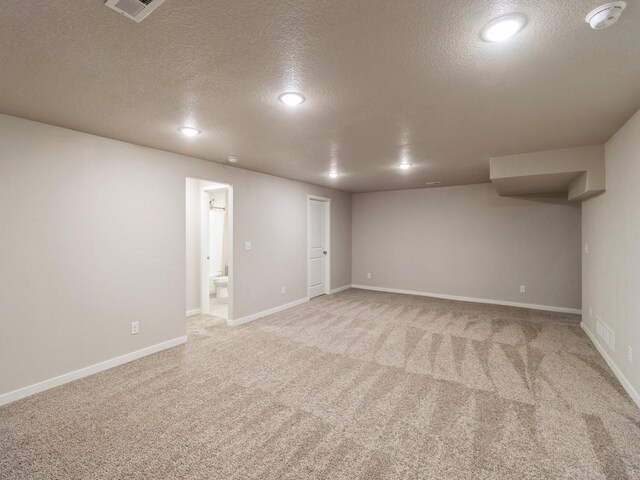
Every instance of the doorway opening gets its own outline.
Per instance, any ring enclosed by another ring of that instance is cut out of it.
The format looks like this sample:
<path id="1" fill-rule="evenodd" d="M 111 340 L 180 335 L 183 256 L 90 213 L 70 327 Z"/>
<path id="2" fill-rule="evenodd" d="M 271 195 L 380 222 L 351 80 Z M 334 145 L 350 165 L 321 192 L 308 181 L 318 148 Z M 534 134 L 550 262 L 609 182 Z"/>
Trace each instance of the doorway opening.
<path id="1" fill-rule="evenodd" d="M 308 255 L 308 297 L 312 298 L 330 293 L 330 257 L 331 253 L 330 242 L 330 210 L 331 200 L 327 198 L 309 195 L 307 197 L 307 235 L 308 241 L 307 245 Z"/>
<path id="2" fill-rule="evenodd" d="M 233 318 L 233 191 L 232 185 L 198 179 L 187 178 L 187 316 L 201 314 L 227 321 Z"/>

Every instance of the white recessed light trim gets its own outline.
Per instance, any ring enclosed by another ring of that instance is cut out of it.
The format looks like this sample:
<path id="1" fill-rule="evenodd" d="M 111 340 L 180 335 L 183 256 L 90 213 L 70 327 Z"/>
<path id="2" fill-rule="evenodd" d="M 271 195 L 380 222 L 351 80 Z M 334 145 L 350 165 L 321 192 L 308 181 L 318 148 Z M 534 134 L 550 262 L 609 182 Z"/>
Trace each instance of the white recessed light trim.
<path id="1" fill-rule="evenodd" d="M 426 184 L 424 185 L 428 186 L 436 186 L 441 185 L 441 182 L 439 181 L 432 181 L 424 183 Z"/>
<path id="2" fill-rule="evenodd" d="M 278 97 L 281 102 L 288 106 L 296 106 L 304 102 L 306 98 L 302 94 L 295 92 L 285 92 Z"/>
<path id="3" fill-rule="evenodd" d="M 201 134 L 201 131 L 195 128 L 191 127 L 179 127 L 178 130 L 181 133 L 186 136 L 191 137 Z"/>
<path id="4" fill-rule="evenodd" d="M 231 163 L 237 163 L 239 159 L 239 157 L 234 155 L 230 155 L 232 156 L 228 156 L 228 161 Z"/>
<path id="5" fill-rule="evenodd" d="M 481 38 L 488 42 L 501 42 L 507 40 L 515 35 L 523 29 L 527 22 L 527 17 L 522 14 L 509 14 L 497 18 L 488 23 L 481 31 Z"/>
<path id="6" fill-rule="evenodd" d="M 337 171 L 333 170 L 329 172 L 328 175 L 331 178 L 336 178 L 340 175 L 339 174 Z"/>
<path id="7" fill-rule="evenodd" d="M 411 168 L 412 164 L 408 163 L 402 163 L 398 165 L 398 169 L 399 168 L 403 170 L 409 170 L 407 169 Z"/>

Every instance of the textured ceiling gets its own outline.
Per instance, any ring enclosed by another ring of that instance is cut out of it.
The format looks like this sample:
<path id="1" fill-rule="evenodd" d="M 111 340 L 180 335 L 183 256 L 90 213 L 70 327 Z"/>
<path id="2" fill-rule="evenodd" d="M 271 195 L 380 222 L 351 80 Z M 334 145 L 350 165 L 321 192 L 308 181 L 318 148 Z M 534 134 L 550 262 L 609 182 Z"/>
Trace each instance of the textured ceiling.
<path id="1" fill-rule="evenodd" d="M 100 0 L 0 0 L 0 112 L 219 162 L 234 154 L 241 158 L 237 166 L 354 192 L 419 187 L 435 179 L 444 185 L 489 182 L 489 157 L 605 142 L 640 106 L 640 4 L 632 0 L 615 27 L 593 32 L 584 21 L 586 13 L 601 2 L 591 0 L 537 1 L 457 0 L 412 1 L 276 0 L 254 1 L 168 0 L 139 25 L 104 6 Z M 527 27 L 509 42 L 489 45 L 478 38 L 481 28 L 497 15 L 518 11 L 530 17 Z M 298 89 L 308 100 L 294 110 L 277 101 L 278 93 Z M 180 137 L 176 128 L 186 124 L 198 127 L 204 134 L 194 138 Z M 415 166 L 406 172 L 394 167 L 404 156 Z M 326 177 L 333 162 L 342 174 L 337 180 Z"/>

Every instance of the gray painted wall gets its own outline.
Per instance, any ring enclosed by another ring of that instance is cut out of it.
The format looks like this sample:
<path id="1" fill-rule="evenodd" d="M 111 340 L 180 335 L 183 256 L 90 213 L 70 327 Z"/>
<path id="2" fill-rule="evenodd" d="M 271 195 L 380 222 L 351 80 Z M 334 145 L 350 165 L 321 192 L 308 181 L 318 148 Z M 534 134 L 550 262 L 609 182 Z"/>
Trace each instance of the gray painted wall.
<path id="1" fill-rule="evenodd" d="M 332 198 L 332 241 L 331 288 L 351 284 L 351 198 L 350 194 L 11 117 L 0 114 L 0 322 L 0 394 L 184 335 L 186 303 L 185 177 L 194 177 L 234 185 L 235 318 L 242 317 L 306 297 L 306 194 L 320 195 Z M 140 335 L 130 336 L 130 322 L 140 320 Z M 253 241 L 253 251 L 245 253 L 241 247 L 246 240 Z M 281 295 L 280 286 L 287 285 L 287 295 Z"/>
<path id="2" fill-rule="evenodd" d="M 575 309 L 581 309 L 581 206 L 560 201 L 499 197 L 491 183 L 478 185 L 359 194 L 353 195 L 353 268 L 353 284 L 363 285 Z M 526 286 L 526 294 L 519 293 L 520 284 Z M 369 271 L 373 278 L 366 278 Z"/>
<path id="3" fill-rule="evenodd" d="M 583 253 L 583 322 L 595 337 L 597 341 L 636 391 L 640 392 L 640 195 L 638 187 L 640 176 L 640 112 L 638 112 L 605 144 L 606 178 L 606 192 L 585 202 L 583 206 L 583 242 L 589 245 L 588 253 Z M 596 321 L 598 316 L 615 331 L 616 341 L 615 352 L 611 349 L 597 336 Z M 627 353 L 629 345 L 633 350 L 633 363 L 628 362 Z"/>
<path id="4" fill-rule="evenodd" d="M 200 280 L 201 282 L 200 267 L 201 230 L 200 207 L 200 181 L 195 179 L 187 178 L 186 181 L 186 253 L 186 311 L 200 310 Z"/>

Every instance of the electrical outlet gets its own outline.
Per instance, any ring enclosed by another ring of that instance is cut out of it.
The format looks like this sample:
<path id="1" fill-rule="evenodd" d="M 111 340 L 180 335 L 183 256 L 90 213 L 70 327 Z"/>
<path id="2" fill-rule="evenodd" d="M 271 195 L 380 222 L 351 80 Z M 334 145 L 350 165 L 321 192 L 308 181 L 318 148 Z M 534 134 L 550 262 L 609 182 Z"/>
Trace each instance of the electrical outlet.
<path id="1" fill-rule="evenodd" d="M 286 288 L 287 287 L 283 286 L 281 288 L 281 294 L 284 294 L 282 295 L 286 294 Z"/>
<path id="2" fill-rule="evenodd" d="M 629 363 L 632 363 L 632 347 L 630 346 L 628 346 L 628 359 Z"/>
<path id="3" fill-rule="evenodd" d="M 584 251 L 585 253 L 589 253 L 589 244 L 587 243 L 585 243 L 584 247 Z"/>
<path id="4" fill-rule="evenodd" d="M 367 278 L 370 279 L 371 279 L 371 273 L 367 273 Z"/>
<path id="5" fill-rule="evenodd" d="M 139 333 L 139 322 L 137 321 L 135 321 L 131 323 L 131 335 L 134 335 Z"/>
<path id="6" fill-rule="evenodd" d="M 526 293 L 526 287 L 525 285 L 521 285 L 520 288 L 520 293 Z"/>

